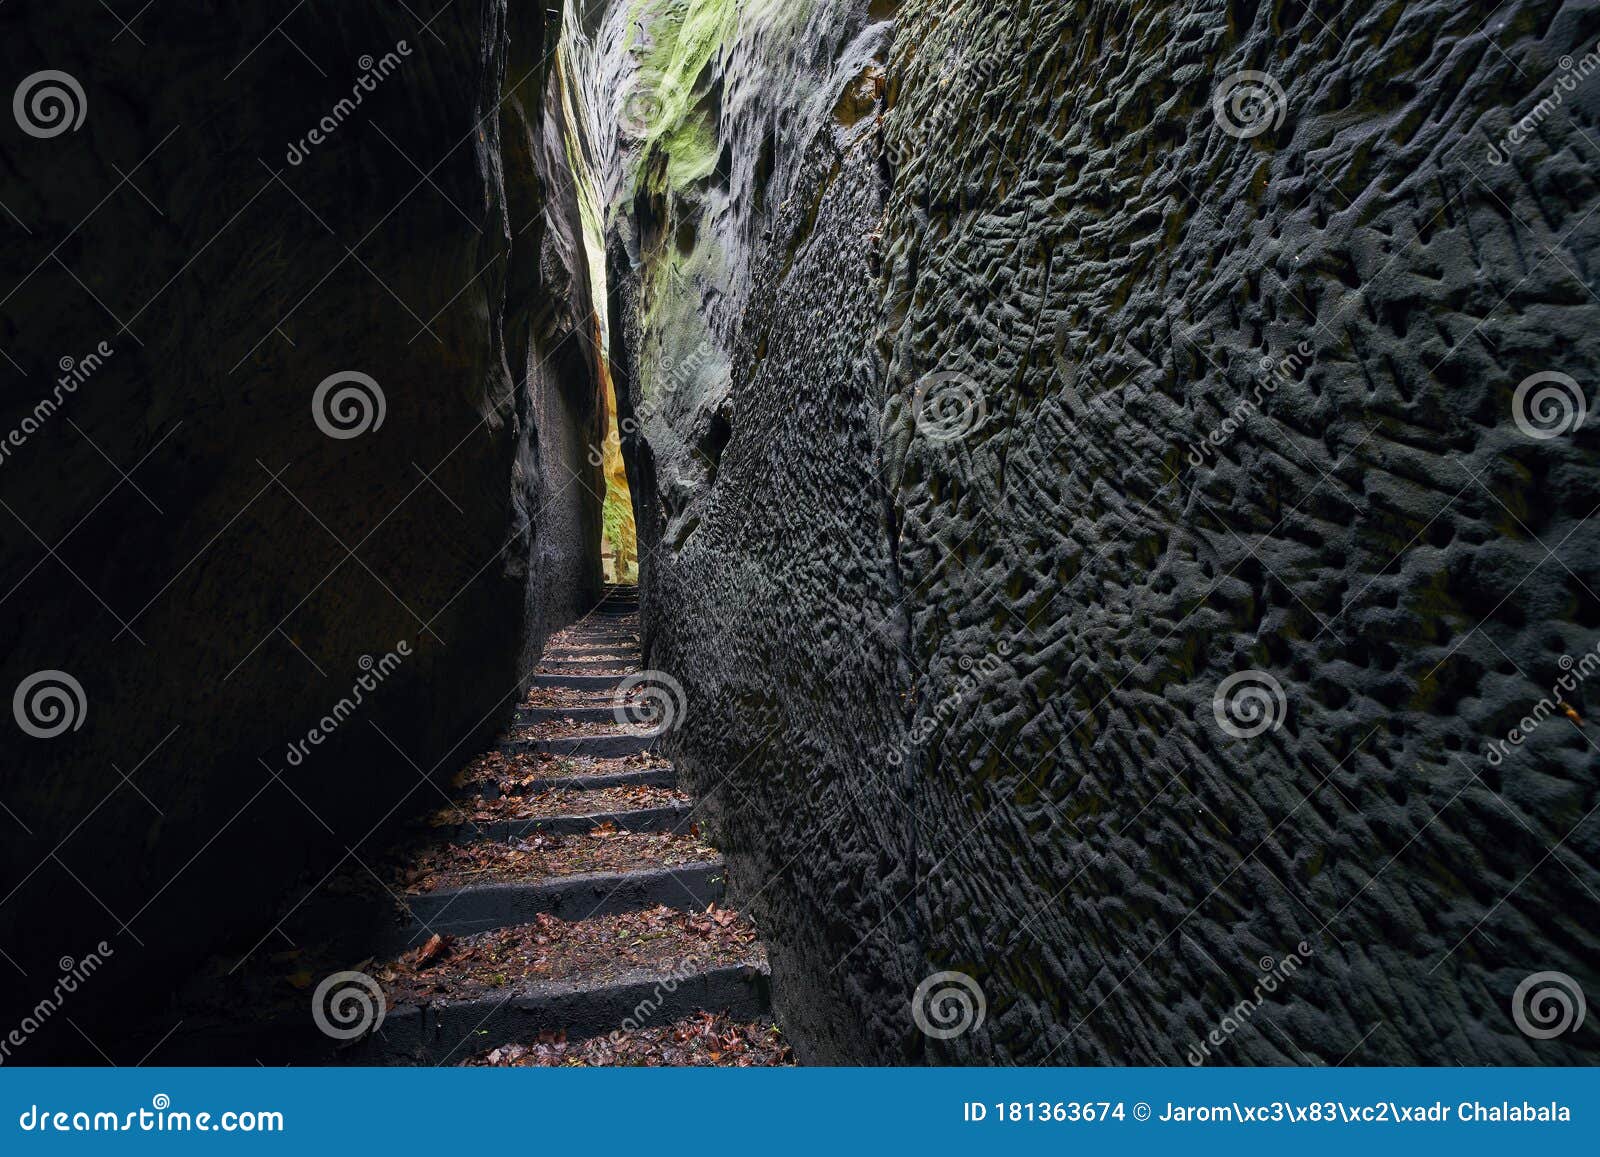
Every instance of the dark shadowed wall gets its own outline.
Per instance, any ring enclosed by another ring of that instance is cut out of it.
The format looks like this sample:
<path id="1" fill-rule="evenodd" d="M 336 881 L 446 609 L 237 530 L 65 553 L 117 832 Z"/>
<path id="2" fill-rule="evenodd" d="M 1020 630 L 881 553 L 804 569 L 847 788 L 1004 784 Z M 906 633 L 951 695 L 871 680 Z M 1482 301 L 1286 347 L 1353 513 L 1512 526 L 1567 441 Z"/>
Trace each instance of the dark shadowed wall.
<path id="1" fill-rule="evenodd" d="M 5 698 L 27 691 L 0 731 L 0 938 L 4 1023 L 50 994 L 61 958 L 82 959 L 104 940 L 113 955 L 14 1060 L 117 1055 L 109 1009 L 148 1013 L 205 952 L 236 960 L 348 857 L 369 855 L 393 823 L 433 804 L 434 791 L 510 714 L 544 638 L 596 597 L 601 481 L 586 452 L 599 438 L 587 266 L 570 258 L 581 229 L 558 111 L 545 107 L 556 29 L 542 7 L 472 0 L 417 18 L 403 5 L 314 1 L 297 6 L 162 2 L 126 25 L 93 1 L 0 7 L 0 80 L 17 101 L 0 126 L 0 391 L 0 438 L 13 431 L 0 467 L 0 640 Z"/>

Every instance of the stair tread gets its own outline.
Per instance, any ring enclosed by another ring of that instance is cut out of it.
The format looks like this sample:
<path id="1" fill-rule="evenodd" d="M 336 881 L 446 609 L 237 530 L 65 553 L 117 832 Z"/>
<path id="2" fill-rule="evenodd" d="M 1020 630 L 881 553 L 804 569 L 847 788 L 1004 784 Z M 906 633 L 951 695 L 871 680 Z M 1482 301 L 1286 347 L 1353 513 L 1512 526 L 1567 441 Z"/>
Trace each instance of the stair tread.
<path id="1" fill-rule="evenodd" d="M 601 703 L 544 707 L 523 707 L 518 709 L 514 728 L 520 730 L 572 723 L 596 723 L 616 725 L 616 710 L 613 698 L 608 696 Z"/>
<path id="2" fill-rule="evenodd" d="M 700 1012 L 666 1024 L 630 1027 L 587 1040 L 551 1039 L 517 1041 L 482 1050 L 460 1063 L 472 1067 L 702 1067 L 715 1065 L 745 1067 L 786 1067 L 795 1065 L 794 1053 L 769 1016 L 750 1021 L 718 1013 Z"/>
<path id="3" fill-rule="evenodd" d="M 697 862 L 610 872 L 594 872 L 539 880 L 514 879 L 412 895 L 405 900 L 411 921 L 390 938 L 398 948 L 419 946 L 437 934 L 461 936 L 528 924 L 543 913 L 578 920 L 663 906 L 680 910 L 701 910 L 721 900 L 725 892 L 725 865 L 719 858 Z"/>
<path id="4" fill-rule="evenodd" d="M 489 840 L 511 842 L 540 834 L 561 835 L 586 834 L 601 829 L 613 829 L 630 832 L 691 832 L 694 824 L 692 804 L 681 804 L 619 812 L 591 812 L 495 821 L 470 821 L 455 829 L 450 837 L 458 844 Z"/>
<path id="5" fill-rule="evenodd" d="M 692 797 L 676 789 L 646 785 L 619 785 L 594 789 L 554 787 L 533 795 L 507 796 L 492 800 L 481 798 L 466 800 L 437 812 L 428 820 L 432 827 L 448 829 L 467 823 L 488 823 L 545 819 L 602 814 L 625 814 L 671 807 L 692 807 Z"/>
<path id="6" fill-rule="evenodd" d="M 647 771 L 673 771 L 671 763 L 651 753 L 638 753 L 615 757 L 599 757 L 583 755 L 558 755 L 521 750 L 506 751 L 496 748 L 485 752 L 466 766 L 452 781 L 458 790 L 492 799 L 505 795 L 527 795 L 562 785 L 577 786 L 575 781 L 587 779 L 611 779 L 621 774 Z"/>
<path id="7" fill-rule="evenodd" d="M 652 752 L 658 743 L 658 737 L 617 732 L 606 734 L 582 734 L 560 738 L 507 739 L 502 742 L 502 750 L 509 752 L 528 752 L 558 755 L 586 755 L 599 758 L 613 758 Z"/>
<path id="8" fill-rule="evenodd" d="M 558 786 L 532 794 L 465 800 L 436 812 L 428 821 L 428 827 L 458 843 L 473 843 L 481 840 L 512 841 L 541 833 L 571 835 L 585 834 L 607 826 L 630 832 L 688 832 L 693 821 L 693 798 L 671 787 L 648 784 L 621 784 L 595 788 Z"/>
<path id="9" fill-rule="evenodd" d="M 482 841 L 468 845 L 436 844 L 415 855 L 400 882 L 404 893 L 413 896 L 494 884 L 542 884 L 572 876 L 614 874 L 720 862 L 720 853 L 693 836 L 667 833 L 619 833 L 540 837 L 516 844 Z"/>
<path id="10" fill-rule="evenodd" d="M 646 975 L 654 977 L 696 975 L 724 965 L 765 966 L 766 955 L 749 923 L 733 911 L 684 912 L 661 906 L 646 910 L 571 921 L 541 914 L 530 924 L 463 937 L 429 955 L 425 948 L 410 951 L 377 972 L 392 1003 L 432 1003 L 441 999 L 468 999 L 493 992 L 503 997 L 511 989 L 566 986 L 597 988 Z"/>
<path id="11" fill-rule="evenodd" d="M 578 690 L 616 689 L 628 673 L 598 675 L 572 674 L 534 674 L 533 679 L 534 685 L 543 688 L 556 688 Z"/>

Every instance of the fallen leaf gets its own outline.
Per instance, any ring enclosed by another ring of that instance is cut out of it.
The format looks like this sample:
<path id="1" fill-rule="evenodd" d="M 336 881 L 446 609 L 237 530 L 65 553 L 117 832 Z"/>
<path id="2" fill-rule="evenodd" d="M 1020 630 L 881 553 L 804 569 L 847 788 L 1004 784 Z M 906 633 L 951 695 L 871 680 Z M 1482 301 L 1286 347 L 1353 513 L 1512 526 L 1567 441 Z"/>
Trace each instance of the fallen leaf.
<path id="1" fill-rule="evenodd" d="M 447 954 L 456 938 L 435 934 L 417 951 L 414 961 L 415 966 L 420 968 L 425 966 Z"/>

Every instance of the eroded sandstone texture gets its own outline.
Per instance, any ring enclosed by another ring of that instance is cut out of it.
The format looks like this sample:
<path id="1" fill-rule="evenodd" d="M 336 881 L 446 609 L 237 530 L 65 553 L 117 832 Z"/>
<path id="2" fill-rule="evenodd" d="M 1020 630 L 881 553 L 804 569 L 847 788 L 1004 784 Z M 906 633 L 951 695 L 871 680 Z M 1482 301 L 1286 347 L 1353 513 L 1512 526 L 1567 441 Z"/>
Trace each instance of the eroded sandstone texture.
<path id="1" fill-rule="evenodd" d="M 772 948 L 778 1007 L 803 1060 L 1182 1063 L 1205 1040 L 1207 1063 L 1566 1062 L 1596 1058 L 1594 1027 L 1544 1041 L 1519 1032 L 1510 1004 L 1529 974 L 1558 970 L 1600 997 L 1595 690 L 1577 684 L 1497 761 L 1488 755 L 1600 639 L 1597 428 L 1535 439 L 1516 422 L 1518 385 L 1539 372 L 1568 374 L 1590 398 L 1600 365 L 1595 289 L 1599 81 L 1582 63 L 1600 41 L 1600 17 L 1561 2 L 1324 4 L 1231 2 L 619 0 L 583 5 L 567 48 L 606 228 L 616 369 L 640 514 L 650 664 L 683 682 L 688 703 L 674 753 L 716 812 L 737 887 Z M 914 1028 L 910 998 L 926 976 L 966 972 L 987 997 L 982 1026 L 942 1042 Z M 1213 696 L 1242 671 L 1266 689 L 1267 727 L 1241 739 L 1220 726 Z M 981 401 L 981 420 L 918 426 L 918 400 L 942 383 Z M 1264 1004 L 1211 1035 L 1270 976 Z M 1266 105 L 1227 99 L 1239 73 L 1253 86 Z"/>
<path id="2" fill-rule="evenodd" d="M 5 559 L 0 622 L 4 698 L 39 672 L 65 672 L 83 688 L 82 725 L 50 740 L 31 738 L 7 714 L 0 768 L 1 1033 L 52 992 L 61 958 L 83 959 L 104 940 L 113 954 L 10 1059 L 139 1060 L 119 1051 L 107 1006 L 142 1013 L 161 1003 L 201 954 L 217 951 L 224 972 L 259 938 L 265 952 L 290 947 L 268 930 L 350 852 L 370 856 L 387 824 L 438 803 L 435 789 L 509 714 L 544 637 L 596 596 L 601 480 L 588 451 L 598 440 L 591 292 L 559 101 L 546 100 L 556 31 L 543 6 L 471 1 L 412 16 L 406 5 L 312 2 L 298 6 L 189 2 L 146 6 L 128 31 L 97 3 L 12 3 L 0 8 L 0 74 L 7 97 L 42 70 L 66 73 L 81 89 L 86 114 L 77 130 L 41 138 L 8 111 L 0 128 L 0 329 L 5 431 L 21 430 L 62 371 L 106 343 L 99 365 L 8 447 L 0 472 Z M 352 407 L 327 435 L 312 413 L 318 385 L 344 370 L 368 375 L 383 395 L 384 413 Z"/>

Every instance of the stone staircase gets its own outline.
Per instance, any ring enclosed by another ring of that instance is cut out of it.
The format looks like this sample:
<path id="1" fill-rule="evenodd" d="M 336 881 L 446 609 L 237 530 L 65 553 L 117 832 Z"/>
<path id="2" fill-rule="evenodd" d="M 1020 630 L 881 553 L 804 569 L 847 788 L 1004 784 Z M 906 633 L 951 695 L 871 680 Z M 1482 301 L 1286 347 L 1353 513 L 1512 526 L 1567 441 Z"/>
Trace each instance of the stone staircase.
<path id="1" fill-rule="evenodd" d="M 771 1019 L 767 957 L 750 921 L 724 906 L 724 860 L 700 838 L 691 797 L 677 790 L 677 770 L 656 749 L 672 720 L 654 707 L 653 673 L 641 672 L 638 606 L 634 591 L 611 589 L 594 612 L 550 640 L 531 689 L 505 736 L 458 772 L 435 813 L 410 829 L 384 854 L 354 850 L 341 869 L 308 883 L 271 934 L 240 959 L 220 959 L 177 989 L 171 1011 L 136 1033 L 127 1050 L 160 1065 L 212 1064 L 513 1065 L 788 1064 L 792 1054 Z"/>
<path id="2" fill-rule="evenodd" d="M 788 1054 L 769 1018 L 770 990 L 766 955 L 747 920 L 719 906 L 725 887 L 723 859 L 699 839 L 690 798 L 676 791 L 676 771 L 656 751 L 662 715 L 620 697 L 640 666 L 638 602 L 634 590 L 612 589 L 594 613 L 552 639 L 510 735 L 457 778 L 458 801 L 435 818 L 431 840 L 410 849 L 399 887 L 407 920 L 364 971 L 383 985 L 386 1010 L 378 1029 L 339 1051 L 342 1060 L 364 1064 L 528 1063 L 518 1058 L 597 1038 L 621 1039 L 689 1021 L 702 1028 L 714 1022 L 729 1041 L 762 1041 L 761 1049 L 699 1049 L 693 1063 L 769 1063 Z"/>

